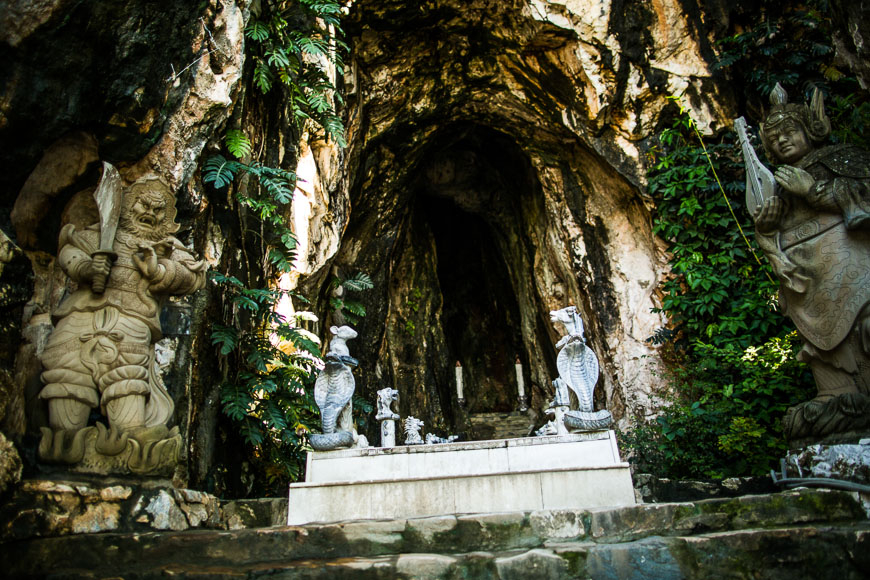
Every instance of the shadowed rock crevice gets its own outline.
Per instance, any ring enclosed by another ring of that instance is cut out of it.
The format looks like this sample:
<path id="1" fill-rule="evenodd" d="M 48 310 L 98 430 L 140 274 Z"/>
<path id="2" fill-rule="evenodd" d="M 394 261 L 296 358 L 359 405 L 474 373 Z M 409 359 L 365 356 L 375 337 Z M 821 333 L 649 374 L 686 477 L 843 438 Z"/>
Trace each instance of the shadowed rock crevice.
<path id="1" fill-rule="evenodd" d="M 361 369 L 376 369 L 373 373 L 362 372 L 359 388 L 369 394 L 387 386 L 400 390 L 399 413 L 421 416 L 430 431 L 470 430 L 458 406 L 454 374 L 455 361 L 462 362 L 468 412 L 508 412 L 518 408 L 515 362 L 518 356 L 525 369 L 526 392 L 531 395 L 533 408 L 543 408 L 551 394 L 550 382 L 556 373 L 549 311 L 573 301 L 595 306 L 601 294 L 605 305 L 613 290 L 591 289 L 580 295 L 571 288 L 588 285 L 578 274 L 598 268 L 608 273 L 606 261 L 601 265 L 602 253 L 586 257 L 582 272 L 551 243 L 562 227 L 548 211 L 543 187 L 531 160 L 514 139 L 500 131 L 472 123 L 454 123 L 431 132 L 426 143 L 396 156 L 378 147 L 372 157 L 388 157 L 391 163 L 374 165 L 379 173 L 369 173 L 380 188 L 359 188 L 339 263 L 372 273 L 378 289 L 368 300 L 368 315 L 361 323 Z M 594 222 L 583 230 L 602 239 L 587 245 L 607 245 L 607 233 Z"/>

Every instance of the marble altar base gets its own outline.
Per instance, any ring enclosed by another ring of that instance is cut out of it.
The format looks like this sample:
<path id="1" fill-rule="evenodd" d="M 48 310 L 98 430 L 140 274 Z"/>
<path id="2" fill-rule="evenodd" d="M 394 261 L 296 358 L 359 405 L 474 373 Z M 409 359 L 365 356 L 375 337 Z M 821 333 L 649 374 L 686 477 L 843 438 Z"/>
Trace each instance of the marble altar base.
<path id="1" fill-rule="evenodd" d="M 634 505 L 635 498 L 628 464 L 620 460 L 614 434 L 611 430 L 571 435 L 387 448 L 355 449 L 309 453 L 306 482 L 289 485 L 288 525 L 363 519 L 403 518 L 510 511 L 526 511 Z"/>

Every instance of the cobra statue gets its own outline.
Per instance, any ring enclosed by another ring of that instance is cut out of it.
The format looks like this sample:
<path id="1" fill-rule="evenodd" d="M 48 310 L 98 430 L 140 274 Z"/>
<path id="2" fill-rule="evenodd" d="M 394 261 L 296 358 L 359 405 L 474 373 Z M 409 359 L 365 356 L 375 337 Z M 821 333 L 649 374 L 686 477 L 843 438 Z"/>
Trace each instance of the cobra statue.
<path id="1" fill-rule="evenodd" d="M 357 332 L 348 326 L 334 327 L 329 328 L 334 336 L 330 342 L 328 351 L 325 357 L 325 367 L 316 380 L 314 393 L 315 401 L 321 412 L 322 434 L 310 434 L 309 439 L 312 447 L 319 452 L 349 447 L 357 443 L 358 437 L 353 427 L 351 401 L 355 388 L 355 380 L 351 368 L 358 366 L 358 361 L 349 355 L 347 341 L 357 337 Z"/>
<path id="2" fill-rule="evenodd" d="M 557 357 L 557 366 L 559 373 L 559 378 L 576 395 L 579 409 L 566 411 L 564 418 L 564 425 L 572 430 L 587 431 L 606 429 L 612 424 L 612 416 L 608 410 L 594 411 L 593 400 L 594 389 L 599 373 L 599 364 L 597 356 L 586 344 L 583 324 L 575 306 L 569 306 L 560 310 L 550 312 L 552 323 L 564 324 L 567 334 L 557 342 L 556 347 L 559 351 Z"/>

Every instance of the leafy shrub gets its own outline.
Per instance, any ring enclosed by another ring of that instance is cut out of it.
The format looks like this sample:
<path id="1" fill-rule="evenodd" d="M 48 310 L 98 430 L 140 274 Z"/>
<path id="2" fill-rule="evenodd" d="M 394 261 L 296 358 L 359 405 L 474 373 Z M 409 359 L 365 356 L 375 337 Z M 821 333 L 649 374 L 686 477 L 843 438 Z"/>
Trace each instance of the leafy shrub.
<path id="1" fill-rule="evenodd" d="M 786 445 L 780 433 L 779 422 L 787 408 L 810 397 L 814 387 L 805 365 L 796 361 L 794 356 L 800 345 L 795 332 L 789 332 L 783 337 L 774 337 L 759 346 L 741 350 L 730 346 L 722 348 L 698 342 L 691 358 L 685 353 L 666 378 L 670 382 L 656 410 L 658 415 L 652 422 L 636 418 L 630 432 L 621 436 L 634 455 L 633 461 L 642 471 L 673 478 L 718 478 L 766 473 L 786 451 Z"/>

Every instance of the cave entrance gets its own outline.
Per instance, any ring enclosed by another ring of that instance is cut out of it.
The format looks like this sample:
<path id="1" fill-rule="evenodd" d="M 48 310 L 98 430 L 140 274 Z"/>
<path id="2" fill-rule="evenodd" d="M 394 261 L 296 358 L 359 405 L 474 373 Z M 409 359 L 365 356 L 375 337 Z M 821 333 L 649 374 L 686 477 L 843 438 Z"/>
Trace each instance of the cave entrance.
<path id="1" fill-rule="evenodd" d="M 509 135 L 477 124 L 463 123 L 425 132 L 429 137 L 425 141 L 406 136 L 400 150 L 377 144 L 362 157 L 353 212 L 336 267 L 370 272 L 376 285 L 358 332 L 369 339 L 354 345 L 364 368 L 372 370 L 359 376 L 360 395 L 371 398 L 385 386 L 399 391 L 397 412 L 404 417 L 413 416 L 425 421 L 425 432 L 441 436 L 464 433 L 477 439 L 527 435 L 531 424 L 542 422 L 531 414 L 516 414 L 523 407 L 518 399 L 517 357 L 521 364 L 526 402 L 531 409 L 545 408 L 556 369 L 548 304 L 558 303 L 562 278 L 543 265 L 553 217 L 547 210 L 543 188 L 530 158 Z M 478 429 L 475 415 L 510 414 L 512 430 L 504 431 L 504 417 L 493 418 L 500 429 Z M 465 405 L 459 404 L 455 378 L 456 362 L 461 362 Z"/>
<path id="2" fill-rule="evenodd" d="M 448 360 L 461 362 L 464 381 L 464 396 L 468 413 L 511 412 L 518 407 L 515 361 L 524 350 L 519 317 L 519 308 L 505 261 L 494 239 L 492 227 L 482 216 L 462 210 L 451 199 L 424 194 L 418 201 L 416 219 L 427 221 L 435 242 L 437 279 L 441 290 L 442 310 L 442 326 Z"/>
<path id="3" fill-rule="evenodd" d="M 556 367 L 553 352 L 542 353 L 541 345 L 548 344 L 548 314 L 533 282 L 537 240 L 545 239 L 546 220 L 540 183 L 528 157 L 508 135 L 486 127 L 465 124 L 446 128 L 435 134 L 412 171 L 409 229 L 400 244 L 399 276 L 413 277 L 415 282 L 394 285 L 392 303 L 405 312 L 401 321 L 413 316 L 408 305 L 428 315 L 417 323 L 437 326 L 427 335 L 434 344 L 417 341 L 413 364 L 427 364 L 440 370 L 417 370 L 413 376 L 419 380 L 434 380 L 436 393 L 432 393 L 445 420 L 442 426 L 482 439 L 527 435 L 532 417 L 515 415 L 528 401 L 540 406 L 544 390 L 534 388 L 542 376 L 551 376 Z M 462 367 L 464 406 L 458 405 L 455 374 L 457 360 Z M 520 362 L 526 398 L 521 404 L 516 366 Z M 407 378 L 409 357 L 403 357 L 401 370 Z M 432 426 L 438 424 L 438 418 L 430 416 Z M 415 403 L 427 403 L 420 397 Z"/>

